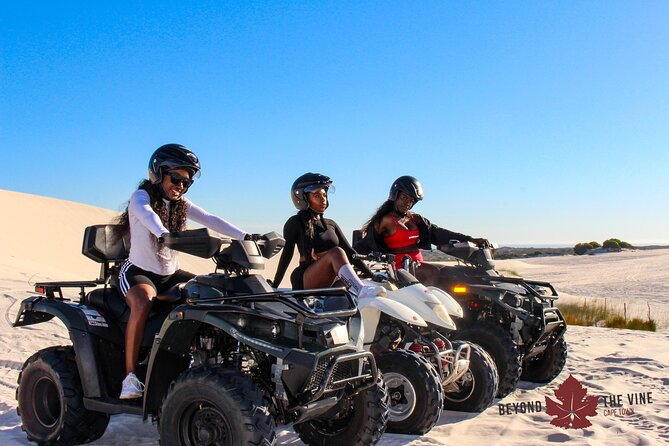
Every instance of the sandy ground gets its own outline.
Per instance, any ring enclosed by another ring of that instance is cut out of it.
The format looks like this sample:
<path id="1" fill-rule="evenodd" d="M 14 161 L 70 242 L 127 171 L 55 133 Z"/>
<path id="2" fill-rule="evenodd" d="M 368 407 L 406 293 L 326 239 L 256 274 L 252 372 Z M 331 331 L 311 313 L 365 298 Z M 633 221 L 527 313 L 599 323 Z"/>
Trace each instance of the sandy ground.
<path id="1" fill-rule="evenodd" d="M 604 304 L 623 313 L 627 310 L 627 316 L 648 319 L 649 315 L 658 323 L 659 328 L 665 330 L 669 328 L 669 249 L 657 249 L 659 250 L 629 251 L 579 256 L 538 257 L 524 260 L 507 260 L 497 261 L 497 268 L 505 274 L 515 273 L 526 278 L 547 281 L 553 284 L 560 294 L 560 301 L 569 302 L 580 302 Z"/>
<path id="2" fill-rule="evenodd" d="M 566 335 L 569 346 L 569 356 L 564 372 L 552 383 L 543 387 L 522 381 L 518 389 L 481 414 L 443 412 L 438 424 L 426 436 L 384 435 L 378 445 L 479 445 L 483 443 L 501 445 L 566 443 L 576 445 L 656 445 L 669 443 L 669 330 L 655 333 L 585 327 L 570 327 Z M 28 445 L 16 412 L 16 381 L 23 362 L 36 351 L 51 345 L 69 344 L 69 338 L 64 327 L 55 321 L 18 329 L 11 328 L 21 299 L 31 294 L 32 284 L 37 280 L 61 280 L 92 279 L 98 274 L 98 265 L 80 255 L 83 228 L 88 225 L 108 222 L 113 212 L 69 202 L 4 191 L 0 191 L 0 199 L 9 204 L 12 221 L 0 223 L 0 384 L 0 445 Z M 499 267 L 532 278 L 551 281 L 558 289 L 565 300 L 585 298 L 634 303 L 639 300 L 641 309 L 648 303 L 655 315 L 665 311 L 669 305 L 669 251 L 647 251 L 579 257 L 540 258 L 523 261 L 512 260 L 500 262 Z M 549 424 L 552 417 L 544 412 L 500 414 L 500 406 L 511 410 L 523 403 L 541 404 L 545 411 L 545 397 L 555 399 L 555 390 L 571 374 L 586 388 L 588 394 L 621 399 L 622 407 L 614 411 L 600 403 L 596 416 L 589 418 L 593 425 L 585 429 L 562 429 Z M 133 416 L 114 415 L 104 436 L 91 445 L 159 445 L 156 426 Z M 211 262 L 184 257 L 183 266 L 199 274 L 211 271 Z M 279 430 L 281 445 L 302 445 L 299 439 L 289 427 Z M 645 404 L 638 403 L 633 396 L 649 392 Z M 274 258 L 265 272 L 269 278 L 273 273 L 276 263 Z"/>

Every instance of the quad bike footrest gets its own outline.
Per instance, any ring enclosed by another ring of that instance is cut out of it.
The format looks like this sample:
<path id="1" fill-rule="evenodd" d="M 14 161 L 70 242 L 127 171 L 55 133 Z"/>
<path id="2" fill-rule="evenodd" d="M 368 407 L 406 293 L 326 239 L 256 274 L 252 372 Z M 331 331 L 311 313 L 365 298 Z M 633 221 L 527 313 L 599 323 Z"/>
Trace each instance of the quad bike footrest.
<path id="1" fill-rule="evenodd" d="M 124 413 L 136 415 L 143 415 L 143 403 L 142 399 L 132 400 L 122 400 L 114 398 L 91 398 L 83 397 L 84 406 L 86 409 L 98 412 L 110 414 L 111 415 Z"/>

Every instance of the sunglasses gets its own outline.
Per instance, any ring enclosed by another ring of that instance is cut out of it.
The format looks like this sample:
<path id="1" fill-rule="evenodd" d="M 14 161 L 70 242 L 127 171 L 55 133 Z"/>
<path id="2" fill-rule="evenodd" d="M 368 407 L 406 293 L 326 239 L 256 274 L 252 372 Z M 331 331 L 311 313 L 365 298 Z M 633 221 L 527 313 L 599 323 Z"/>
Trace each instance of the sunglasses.
<path id="1" fill-rule="evenodd" d="M 187 177 L 184 177 L 177 173 L 173 172 L 167 172 L 165 175 L 169 177 L 171 182 L 173 185 L 177 185 L 181 184 L 185 189 L 187 189 L 193 184 L 193 180 Z"/>

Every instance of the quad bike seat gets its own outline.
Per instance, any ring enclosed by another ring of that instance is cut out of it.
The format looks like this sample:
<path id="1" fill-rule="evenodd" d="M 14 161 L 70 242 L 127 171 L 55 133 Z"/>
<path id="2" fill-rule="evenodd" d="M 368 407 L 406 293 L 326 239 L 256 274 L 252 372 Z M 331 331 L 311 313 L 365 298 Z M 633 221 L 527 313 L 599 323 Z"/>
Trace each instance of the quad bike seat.
<path id="1" fill-rule="evenodd" d="M 83 255 L 101 264 L 100 278 L 96 281 L 105 287 L 93 290 L 87 294 L 87 303 L 101 310 L 107 315 L 117 321 L 126 322 L 129 314 L 129 309 L 118 287 L 118 268 L 128 257 L 130 244 L 129 237 L 118 238 L 115 234 L 115 230 L 119 225 L 95 225 L 85 228 L 82 250 Z M 151 319 L 154 315 L 162 314 L 176 303 L 181 300 L 183 284 L 178 284 L 167 291 L 168 300 L 156 301 L 149 316 Z"/>
<path id="2" fill-rule="evenodd" d="M 119 321 L 123 321 L 127 320 L 126 313 L 129 309 L 117 286 L 118 276 L 114 275 L 109 285 L 104 287 L 93 290 L 87 294 L 87 302 L 88 304 L 101 310 L 115 320 Z M 164 294 L 169 298 L 166 300 L 156 300 L 149 315 L 150 318 L 157 314 L 164 313 L 165 309 L 171 308 L 182 299 L 184 284 L 176 284 Z"/>

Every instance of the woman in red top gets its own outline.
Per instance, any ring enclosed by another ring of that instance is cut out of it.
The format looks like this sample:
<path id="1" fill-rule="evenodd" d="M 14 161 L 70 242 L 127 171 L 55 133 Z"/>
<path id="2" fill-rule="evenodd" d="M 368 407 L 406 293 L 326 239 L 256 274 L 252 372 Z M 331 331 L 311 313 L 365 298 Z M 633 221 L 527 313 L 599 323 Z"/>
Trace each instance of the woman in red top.
<path id="1" fill-rule="evenodd" d="M 396 268 L 402 268 L 403 259 L 406 255 L 419 263 L 416 269 L 416 277 L 422 282 L 429 285 L 436 284 L 439 274 L 439 266 L 424 261 L 420 249 L 431 249 L 432 244 L 446 244 L 449 240 L 470 241 L 478 244 L 485 242 L 485 239 L 472 237 L 467 235 L 447 230 L 430 223 L 426 218 L 410 211 L 416 202 L 422 200 L 424 195 L 422 186 L 416 178 L 409 176 L 403 176 L 394 181 L 390 189 L 388 200 L 381 205 L 370 219 L 364 226 L 362 239 L 355 244 L 356 251 L 363 253 L 374 251 L 395 254 Z"/>

